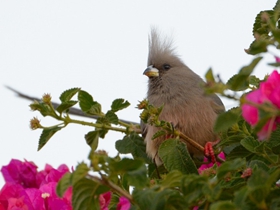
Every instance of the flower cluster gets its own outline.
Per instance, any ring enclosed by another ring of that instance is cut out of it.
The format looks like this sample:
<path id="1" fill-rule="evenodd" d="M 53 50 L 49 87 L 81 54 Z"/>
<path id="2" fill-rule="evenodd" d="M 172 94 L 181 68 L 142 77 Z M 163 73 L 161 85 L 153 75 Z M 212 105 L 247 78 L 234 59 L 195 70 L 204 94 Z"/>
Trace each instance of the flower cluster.
<path id="1" fill-rule="evenodd" d="M 56 169 L 49 165 L 47 163 L 43 171 L 37 171 L 37 166 L 33 162 L 16 160 L 17 159 L 12 159 L 8 165 L 2 167 L 1 171 L 6 182 L 0 192 L 0 210 L 53 210 L 57 209 L 62 210 L 73 210 L 71 202 L 72 196 L 72 187 L 69 187 L 61 199 L 56 193 L 56 187 L 58 182 L 66 172 L 70 172 L 67 166 L 63 164 Z M 99 198 L 100 210 L 108 210 L 111 199 L 112 192 L 107 192 L 100 195 Z M 130 210 L 130 203 L 128 199 L 124 197 L 120 197 L 119 202 L 116 207 L 117 210 Z"/>
<path id="2" fill-rule="evenodd" d="M 259 89 L 254 90 L 245 96 L 246 102 L 242 106 L 242 114 L 244 118 L 250 125 L 255 126 L 257 125 L 260 119 L 260 107 L 263 105 L 267 105 L 266 107 L 270 109 L 270 113 L 276 113 L 276 114 L 272 114 L 272 116 L 268 119 L 266 123 L 258 133 L 259 140 L 263 140 L 269 137 L 269 135 L 272 131 L 276 129 L 278 123 L 280 123 L 280 117 L 277 117 L 277 113 L 279 109 L 280 109 L 280 74 L 275 70 L 269 76 L 266 81 L 260 83 Z"/>
<path id="3" fill-rule="evenodd" d="M 21 209 L 26 210 L 43 210 L 56 209 L 71 210 L 72 208 L 71 202 L 72 194 L 72 188 L 70 187 L 67 189 L 62 198 L 58 197 L 56 193 L 56 187 L 58 182 L 63 175 L 70 171 L 66 165 L 61 165 L 56 169 L 51 166 L 47 164 L 44 170 L 40 171 L 37 171 L 37 166 L 33 162 L 25 161 L 23 162 L 19 160 L 12 159 L 8 165 L 2 167 L 1 171 L 3 175 L 6 182 L 0 192 L 0 210 L 17 210 Z"/>

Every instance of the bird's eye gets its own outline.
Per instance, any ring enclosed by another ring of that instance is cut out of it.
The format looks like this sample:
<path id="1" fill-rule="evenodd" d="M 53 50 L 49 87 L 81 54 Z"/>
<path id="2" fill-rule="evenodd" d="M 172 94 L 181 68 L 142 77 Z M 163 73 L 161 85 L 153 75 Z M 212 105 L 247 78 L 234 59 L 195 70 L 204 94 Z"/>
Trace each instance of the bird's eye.
<path id="1" fill-rule="evenodd" d="M 168 70 L 172 67 L 168 64 L 164 64 L 163 67 L 164 70 Z"/>

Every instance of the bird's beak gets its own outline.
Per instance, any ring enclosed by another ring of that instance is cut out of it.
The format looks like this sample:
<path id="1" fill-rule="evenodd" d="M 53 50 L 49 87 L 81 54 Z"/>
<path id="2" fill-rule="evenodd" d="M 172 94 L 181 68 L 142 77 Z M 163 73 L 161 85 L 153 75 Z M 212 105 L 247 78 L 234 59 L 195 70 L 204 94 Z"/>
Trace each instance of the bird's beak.
<path id="1" fill-rule="evenodd" d="M 159 75 L 159 70 L 158 69 L 153 67 L 153 65 L 149 66 L 148 67 L 143 73 L 145 75 L 149 77 L 149 78 L 152 77 L 158 77 Z"/>

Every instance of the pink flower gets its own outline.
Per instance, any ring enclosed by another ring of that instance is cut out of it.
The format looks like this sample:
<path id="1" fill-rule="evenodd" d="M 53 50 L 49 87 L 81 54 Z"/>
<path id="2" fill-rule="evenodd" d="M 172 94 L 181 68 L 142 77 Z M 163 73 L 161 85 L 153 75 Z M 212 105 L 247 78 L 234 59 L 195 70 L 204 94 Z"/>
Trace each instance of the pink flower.
<path id="1" fill-rule="evenodd" d="M 198 170 L 199 174 L 202 173 L 203 170 L 210 168 L 214 165 L 211 161 L 210 163 L 202 164 L 199 168 Z M 225 160 L 225 155 L 222 151 L 218 156 L 219 158 L 220 156 L 220 158 Z M 204 162 L 208 162 L 208 160 L 205 156 L 204 158 Z M 221 163 L 217 162 L 217 165 L 220 166 L 220 164 Z"/>
<path id="2" fill-rule="evenodd" d="M 44 199 L 45 207 L 46 209 L 50 210 L 55 209 L 68 210 L 72 210 L 71 200 L 71 196 L 65 196 L 65 195 L 61 198 L 56 194 L 56 190 L 57 182 L 48 182 L 50 183 L 41 186 L 39 190 L 40 190 L 42 198 Z"/>
<path id="3" fill-rule="evenodd" d="M 37 166 L 31 162 L 26 161 L 22 162 L 18 160 L 13 159 L 7 166 L 3 166 L 1 170 L 5 179 L 6 183 L 3 187 L 0 192 L 0 210 L 51 210 L 55 209 L 66 210 L 72 210 L 72 206 L 71 202 L 72 196 L 72 188 L 70 187 L 67 189 L 62 198 L 58 197 L 56 193 L 56 187 L 58 182 L 65 173 L 70 172 L 67 166 L 63 164 L 56 169 L 49 165 L 47 165 L 43 171 L 37 172 Z"/>
<path id="4" fill-rule="evenodd" d="M 265 82 L 260 83 L 260 88 L 251 92 L 246 95 L 246 100 L 252 103 L 259 104 L 268 103 L 272 105 L 276 109 L 280 109 L 280 75 L 275 69 Z M 246 105 L 246 103 L 242 105 L 242 114 L 244 118 L 250 125 L 255 126 L 259 121 L 259 112 L 258 108 L 251 104 L 247 103 Z M 268 137 L 269 132 L 271 129 L 274 130 L 276 129 L 277 125 L 280 121 L 280 117 L 276 117 L 274 120 L 270 119 L 263 127 L 258 133 L 259 140 L 263 140 Z"/>
<path id="5" fill-rule="evenodd" d="M 25 210 L 35 210 L 34 205 L 33 207 L 32 201 L 29 197 L 22 185 L 14 183 L 6 183 L 3 187 L 0 192 L 0 206 L 4 207 L 4 209 L 11 210 L 21 209 Z"/>
<path id="6" fill-rule="evenodd" d="M 100 208 L 102 210 L 108 210 L 108 206 L 109 206 L 112 194 L 110 191 L 105 193 L 104 193 L 99 196 L 99 200 Z"/>
<path id="7" fill-rule="evenodd" d="M 6 182 L 16 183 L 21 185 L 25 188 L 37 187 L 36 186 L 36 182 L 37 166 L 32 162 L 26 161 L 22 162 L 18 160 L 14 159 L 12 159 L 8 165 L 2 167 L 1 171 L 3 175 Z"/>
<path id="8" fill-rule="evenodd" d="M 36 178 L 37 180 L 37 185 L 40 186 L 47 183 L 52 182 L 58 182 L 62 177 L 65 173 L 69 172 L 69 168 L 64 164 L 60 165 L 57 170 L 51 166 L 52 165 L 46 164 L 45 169 L 39 172 L 38 173 Z"/>
<path id="9" fill-rule="evenodd" d="M 125 197 L 120 197 L 119 202 L 117 205 L 117 210 L 129 210 L 130 208 L 130 204 L 129 200 Z"/>

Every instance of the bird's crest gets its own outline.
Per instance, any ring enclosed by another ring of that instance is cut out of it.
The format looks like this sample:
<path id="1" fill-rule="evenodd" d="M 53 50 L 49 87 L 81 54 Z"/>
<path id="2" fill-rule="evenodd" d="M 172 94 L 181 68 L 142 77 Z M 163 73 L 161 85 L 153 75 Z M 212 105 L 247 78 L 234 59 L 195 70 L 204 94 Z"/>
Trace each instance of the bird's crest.
<path id="1" fill-rule="evenodd" d="M 174 58 L 179 59 L 175 52 L 175 47 L 173 47 L 173 42 L 172 38 L 168 37 L 162 37 L 159 32 L 156 28 L 152 28 L 151 31 L 149 38 L 149 48 L 148 65 L 154 65 L 155 63 L 167 60 L 170 60 L 170 58 Z"/>

